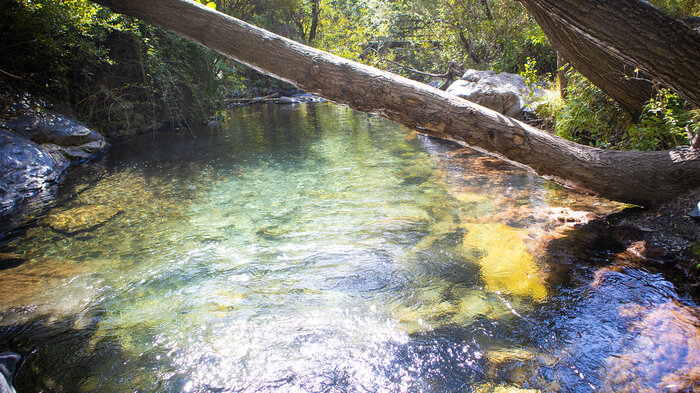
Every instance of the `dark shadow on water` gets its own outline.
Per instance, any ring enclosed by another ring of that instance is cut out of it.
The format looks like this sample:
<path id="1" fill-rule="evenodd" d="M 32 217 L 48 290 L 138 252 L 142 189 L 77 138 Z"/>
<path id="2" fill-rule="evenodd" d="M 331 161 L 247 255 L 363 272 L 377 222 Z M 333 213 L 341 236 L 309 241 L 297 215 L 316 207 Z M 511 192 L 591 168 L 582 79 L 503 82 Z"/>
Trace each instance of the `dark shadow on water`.
<path id="1" fill-rule="evenodd" d="M 97 318 L 88 326 L 76 328 L 78 321 L 72 318 L 59 321 L 52 321 L 47 318 L 41 318 L 10 326 L 0 326 L 0 334 L 3 338 L 1 347 L 21 354 L 26 357 L 26 362 L 18 373 L 15 386 L 18 392 L 71 392 L 82 391 L 91 392 L 112 391 L 117 385 L 121 391 L 141 391 L 142 386 L 151 386 L 149 391 L 170 392 L 180 392 L 187 381 L 187 377 L 173 372 L 166 372 L 170 367 L 168 359 L 157 358 L 155 354 L 143 353 L 136 357 L 123 352 L 116 340 L 109 338 L 103 339 L 96 343 L 90 340 L 93 336 Z M 142 382 L 150 379 L 146 385 Z"/>
<path id="2" fill-rule="evenodd" d="M 549 285 L 555 293 L 545 302 L 526 316 L 531 322 L 526 325 L 539 348 L 554 362 L 537 367 L 528 381 L 539 378 L 548 382 L 533 385 L 557 387 L 558 391 L 574 392 L 585 391 L 618 392 L 691 391 L 700 381 L 700 312 L 679 269 L 670 261 L 659 263 L 638 260 L 627 251 L 620 238 L 634 237 L 636 233 L 628 228 L 615 228 L 600 222 L 594 222 L 569 232 L 563 237 L 550 241 L 545 254 L 546 264 L 549 268 Z M 517 382 L 518 370 L 506 369 L 505 377 Z"/>

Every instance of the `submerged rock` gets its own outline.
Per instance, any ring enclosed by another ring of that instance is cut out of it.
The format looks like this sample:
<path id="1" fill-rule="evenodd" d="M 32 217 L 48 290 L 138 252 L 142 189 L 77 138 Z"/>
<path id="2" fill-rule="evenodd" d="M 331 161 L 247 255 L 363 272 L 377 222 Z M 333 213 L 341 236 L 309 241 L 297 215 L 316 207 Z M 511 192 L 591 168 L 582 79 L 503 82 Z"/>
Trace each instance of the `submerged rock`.
<path id="1" fill-rule="evenodd" d="M 530 254 L 524 241 L 525 233 L 521 230 L 507 226 L 501 223 L 467 223 L 464 227 L 467 231 L 463 241 L 463 247 L 465 252 L 478 255 L 477 261 L 480 266 L 482 278 L 490 290 L 511 295 L 530 297 L 538 301 L 544 300 L 548 294 L 536 262 Z"/>
<path id="2" fill-rule="evenodd" d="M 518 387 L 506 385 L 499 385 L 492 383 L 484 383 L 475 387 L 472 391 L 476 393 L 539 393 L 541 390 L 531 389 L 523 389 Z"/>
<path id="3" fill-rule="evenodd" d="M 520 117 L 527 106 L 526 101 L 530 93 L 530 89 L 522 76 L 508 73 L 497 73 L 490 71 L 468 70 L 461 79 L 454 82 L 447 90 L 448 92 L 511 117 Z"/>
<path id="4" fill-rule="evenodd" d="M 626 348 L 623 352 L 610 355 L 601 371 L 604 377 L 601 392 L 696 392 L 700 384 L 700 315 L 696 307 L 688 306 L 678 302 L 673 301 L 645 308 L 641 306 L 619 309 L 620 314 L 632 319 L 630 331 L 623 339 Z"/>
<path id="5" fill-rule="evenodd" d="M 80 206 L 59 212 L 50 214 L 46 218 L 49 227 L 57 231 L 68 234 L 75 234 L 96 229 L 119 215 L 122 211 L 112 206 L 104 205 L 89 205 L 85 206 Z"/>

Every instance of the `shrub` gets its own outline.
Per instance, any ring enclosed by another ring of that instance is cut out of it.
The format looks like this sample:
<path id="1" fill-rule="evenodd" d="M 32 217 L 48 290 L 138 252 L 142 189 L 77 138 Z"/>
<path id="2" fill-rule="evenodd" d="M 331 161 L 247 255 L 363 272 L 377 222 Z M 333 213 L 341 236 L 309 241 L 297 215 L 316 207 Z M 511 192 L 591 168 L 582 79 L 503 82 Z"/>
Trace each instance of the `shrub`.
<path id="1" fill-rule="evenodd" d="M 689 144 L 691 138 L 698 133 L 700 126 L 700 114 L 697 110 L 693 111 L 688 106 L 676 93 L 664 88 L 659 90 L 656 96 L 645 105 L 639 123 L 628 128 L 626 137 L 622 144 L 622 148 L 633 150 L 660 150 L 672 148 L 679 145 Z"/>

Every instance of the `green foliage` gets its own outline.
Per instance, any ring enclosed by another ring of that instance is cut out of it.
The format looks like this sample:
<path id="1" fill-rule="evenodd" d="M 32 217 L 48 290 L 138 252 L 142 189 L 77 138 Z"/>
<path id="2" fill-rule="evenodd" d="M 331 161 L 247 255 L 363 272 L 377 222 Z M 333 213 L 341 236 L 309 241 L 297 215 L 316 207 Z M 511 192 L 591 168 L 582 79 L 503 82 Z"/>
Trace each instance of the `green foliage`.
<path id="1" fill-rule="evenodd" d="M 568 139 L 582 143 L 599 147 L 608 147 L 616 141 L 612 140 L 611 131 L 621 129 L 620 120 L 628 121 L 627 117 L 619 107 L 599 89 L 579 74 L 571 72 L 566 75 L 569 79 L 566 104 L 557 115 L 557 134 Z"/>
<path id="2" fill-rule="evenodd" d="M 569 83 L 566 93 L 566 100 L 557 99 L 558 94 L 549 95 L 550 99 L 537 109 L 538 115 L 554 123 L 557 135 L 573 141 L 587 145 L 604 148 L 613 147 L 621 138 L 623 131 L 632 121 L 626 113 L 599 89 L 582 76 L 574 71 L 568 71 L 567 76 Z"/>
<path id="3" fill-rule="evenodd" d="M 556 134 L 567 139 L 580 143 L 597 147 L 630 150 L 663 150 L 690 143 L 690 139 L 700 131 L 700 114 L 698 110 L 691 110 L 686 103 L 675 93 L 667 89 L 660 89 L 656 96 L 645 105 L 643 112 L 638 119 L 633 119 L 599 89 L 578 73 L 571 71 L 566 74 L 569 80 L 565 101 L 557 94 L 548 94 L 548 99 L 537 108 L 538 115 L 555 125 Z"/>
<path id="4" fill-rule="evenodd" d="M 32 84 L 66 96 L 70 93 L 66 89 L 69 82 L 70 71 L 82 64 L 110 64 L 107 48 L 99 46 L 95 42 L 105 38 L 109 28 L 122 29 L 121 24 L 94 4 L 86 1 L 60 1 L 54 0 L 36 1 L 24 0 L 20 1 L 0 0 L 0 45 L 9 56 L 2 56 L 0 63 L 4 70 L 23 77 L 25 83 Z M 77 71 L 87 77 L 91 71 L 84 68 Z"/>
<path id="5" fill-rule="evenodd" d="M 689 144 L 689 138 L 700 130 L 700 114 L 696 111 L 690 110 L 685 101 L 680 98 L 677 94 L 667 89 L 661 89 L 656 96 L 645 105 L 638 125 L 634 125 L 628 128 L 627 137 L 623 143 L 623 147 L 633 150 L 661 150 L 670 148 L 680 145 Z"/>
<path id="6" fill-rule="evenodd" d="M 221 78 L 217 79 L 217 57 L 199 46 L 136 20 L 113 13 L 87 0 L 0 0 L 0 49 L 13 55 L 0 57 L 0 69 L 21 78 L 6 78 L 5 82 L 18 90 L 26 91 L 74 109 L 80 118 L 112 137 L 127 136 L 132 133 L 160 127 L 163 123 L 182 124 L 207 112 L 221 93 Z"/>
<path id="7" fill-rule="evenodd" d="M 448 0 L 434 1 L 423 0 L 417 2 L 420 14 L 426 16 L 432 25 L 441 28 L 440 39 L 443 46 L 457 48 L 459 56 L 455 58 L 472 68 L 491 69 L 497 72 L 520 72 L 527 57 L 535 58 L 544 72 L 551 72 L 556 63 L 555 54 L 538 25 L 532 20 L 519 2 L 503 0 L 475 0 L 453 1 Z"/>
<path id="8" fill-rule="evenodd" d="M 650 3 L 675 18 L 684 18 L 694 16 L 700 16 L 700 3 L 696 0 L 650 0 Z"/>
<path id="9" fill-rule="evenodd" d="M 215 2 L 201 0 L 197 0 L 199 3 L 204 5 L 213 9 L 217 9 L 217 6 Z"/>
<path id="10" fill-rule="evenodd" d="M 528 102 L 532 102 L 534 98 L 535 90 L 536 86 L 541 79 L 537 71 L 537 64 L 535 59 L 527 57 L 523 69 L 520 74 L 524 79 L 530 90 L 527 99 Z"/>

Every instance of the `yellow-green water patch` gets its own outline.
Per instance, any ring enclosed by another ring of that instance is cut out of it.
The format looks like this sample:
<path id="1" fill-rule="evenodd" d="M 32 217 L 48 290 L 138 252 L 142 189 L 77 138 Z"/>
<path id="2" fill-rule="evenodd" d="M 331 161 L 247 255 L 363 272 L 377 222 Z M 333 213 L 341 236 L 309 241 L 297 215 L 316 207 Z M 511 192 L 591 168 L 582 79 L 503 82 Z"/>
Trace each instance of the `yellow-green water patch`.
<path id="1" fill-rule="evenodd" d="M 473 248 L 481 255 L 477 260 L 480 266 L 482 277 L 489 289 L 507 294 L 521 296 L 527 296 L 540 301 L 545 299 L 547 291 L 535 261 L 527 249 L 524 231 L 499 223 L 467 223 L 464 227 L 467 232 L 464 237 L 463 245 L 468 253 Z"/>

